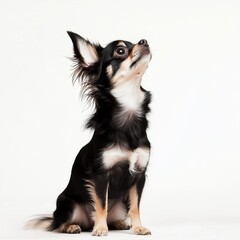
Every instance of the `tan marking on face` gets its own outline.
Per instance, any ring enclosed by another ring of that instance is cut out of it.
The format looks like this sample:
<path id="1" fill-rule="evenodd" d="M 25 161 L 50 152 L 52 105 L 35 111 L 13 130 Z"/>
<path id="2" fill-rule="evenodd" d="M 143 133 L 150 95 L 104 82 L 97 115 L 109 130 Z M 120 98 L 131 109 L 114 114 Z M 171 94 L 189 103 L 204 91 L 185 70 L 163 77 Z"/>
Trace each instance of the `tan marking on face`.
<path id="1" fill-rule="evenodd" d="M 110 78 L 111 78 L 113 74 L 113 70 L 112 65 L 109 65 L 106 69 L 107 76 Z"/>
<path id="2" fill-rule="evenodd" d="M 132 60 L 133 59 L 138 57 L 141 51 L 141 48 L 137 43 L 133 48 L 130 55 L 131 55 Z"/>
<path id="3" fill-rule="evenodd" d="M 127 47 L 125 43 L 122 41 L 121 41 L 116 45 L 118 46 L 122 46 Z"/>
<path id="4" fill-rule="evenodd" d="M 130 57 L 129 57 L 125 59 L 121 64 L 118 70 L 114 76 L 112 80 L 115 85 L 118 85 L 129 80 L 131 78 L 130 73 L 130 71 L 129 66 L 131 65 L 131 61 Z"/>

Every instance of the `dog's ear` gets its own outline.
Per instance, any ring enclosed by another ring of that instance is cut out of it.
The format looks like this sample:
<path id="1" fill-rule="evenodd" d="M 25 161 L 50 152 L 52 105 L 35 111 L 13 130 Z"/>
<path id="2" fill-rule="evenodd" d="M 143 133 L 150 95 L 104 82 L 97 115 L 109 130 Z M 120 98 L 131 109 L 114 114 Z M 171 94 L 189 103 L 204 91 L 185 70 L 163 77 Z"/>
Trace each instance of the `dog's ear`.
<path id="1" fill-rule="evenodd" d="M 67 32 L 71 39 L 73 43 L 74 53 L 74 58 L 77 59 L 79 64 L 82 64 L 82 67 L 87 67 L 92 65 L 95 63 L 99 60 L 102 47 L 100 45 L 92 43 L 75 33 L 68 31 Z"/>
<path id="2" fill-rule="evenodd" d="M 77 80 L 81 83 L 82 87 L 82 96 L 85 96 L 87 99 L 95 101 L 97 94 L 98 90 L 97 85 L 98 80 L 101 73 L 101 61 L 99 61 L 101 57 L 102 51 L 103 48 L 98 44 L 94 44 L 83 38 L 77 34 L 72 32 L 67 32 L 71 39 L 73 43 L 74 56 L 72 59 L 73 63 L 74 61 L 72 79 L 74 84 Z"/>

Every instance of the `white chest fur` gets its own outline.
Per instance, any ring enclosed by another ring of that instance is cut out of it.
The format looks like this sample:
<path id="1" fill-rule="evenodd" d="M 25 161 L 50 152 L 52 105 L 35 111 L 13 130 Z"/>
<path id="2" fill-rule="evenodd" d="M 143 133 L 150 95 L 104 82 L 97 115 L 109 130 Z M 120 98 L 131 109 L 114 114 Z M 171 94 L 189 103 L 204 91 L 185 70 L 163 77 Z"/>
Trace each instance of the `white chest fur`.
<path id="1" fill-rule="evenodd" d="M 141 117 L 142 115 L 142 109 L 141 107 L 143 102 L 145 98 L 145 94 L 142 90 L 141 92 L 140 86 L 135 86 L 138 84 L 134 81 L 127 81 L 127 82 L 120 85 L 114 88 L 111 92 L 118 102 L 122 108 L 122 110 L 117 113 L 116 114 L 113 119 L 113 120 L 117 125 L 121 127 L 127 123 L 135 116 Z"/>
<path id="2" fill-rule="evenodd" d="M 143 102 L 145 94 L 140 90 L 140 86 L 137 85 L 135 81 L 127 81 L 127 82 L 120 85 L 114 88 L 111 92 L 125 110 L 125 111 L 129 111 L 140 112 L 142 102 Z"/>
<path id="3" fill-rule="evenodd" d="M 148 148 L 138 148 L 133 151 L 130 151 L 124 150 L 116 146 L 104 150 L 103 155 L 103 163 L 105 168 L 109 169 L 113 167 L 114 165 L 119 163 L 123 161 L 128 161 L 129 163 L 129 169 L 132 173 L 140 171 L 146 168 L 147 165 L 149 161 L 150 153 L 150 149 Z"/>

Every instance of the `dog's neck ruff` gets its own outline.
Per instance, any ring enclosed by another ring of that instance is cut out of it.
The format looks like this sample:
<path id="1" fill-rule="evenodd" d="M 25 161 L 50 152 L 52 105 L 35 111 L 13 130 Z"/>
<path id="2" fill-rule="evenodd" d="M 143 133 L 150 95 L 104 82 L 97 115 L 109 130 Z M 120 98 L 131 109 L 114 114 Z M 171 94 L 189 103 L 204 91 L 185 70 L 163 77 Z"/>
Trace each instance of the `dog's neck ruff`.
<path id="1" fill-rule="evenodd" d="M 111 92 L 117 101 L 120 107 L 120 108 L 119 112 L 115 113 L 115 115 L 113 119 L 115 123 L 121 126 L 125 125 L 125 123 L 129 123 L 134 117 L 141 117 L 143 114 L 142 109 L 142 105 L 144 101 L 145 97 L 145 93 L 140 89 L 140 84 L 133 80 L 132 81 L 128 81 L 112 89 Z"/>
<path id="2" fill-rule="evenodd" d="M 112 94 L 116 99 L 121 106 L 125 111 L 130 111 L 137 112 L 140 110 L 142 102 L 144 101 L 144 95 L 145 95 L 140 88 L 140 85 L 133 80 L 132 80 L 115 87 L 111 91 Z"/>

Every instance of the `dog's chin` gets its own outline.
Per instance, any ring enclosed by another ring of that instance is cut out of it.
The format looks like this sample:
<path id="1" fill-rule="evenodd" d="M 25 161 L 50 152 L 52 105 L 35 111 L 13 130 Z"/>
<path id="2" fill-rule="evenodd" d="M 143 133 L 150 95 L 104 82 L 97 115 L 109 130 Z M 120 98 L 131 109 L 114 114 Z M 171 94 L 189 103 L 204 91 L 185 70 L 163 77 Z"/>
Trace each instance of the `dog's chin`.
<path id="1" fill-rule="evenodd" d="M 150 48 L 145 48 L 147 49 L 143 49 L 145 50 L 140 53 L 142 54 L 140 54 L 133 59 L 133 61 L 130 67 L 131 68 L 135 68 L 142 64 L 144 64 L 149 63 L 152 57 L 151 53 L 149 49 Z"/>
<path id="2" fill-rule="evenodd" d="M 134 64 L 132 64 L 131 69 L 135 72 L 137 76 L 142 76 L 145 72 L 147 68 L 152 56 L 151 55 L 150 51 L 146 51 L 142 53 L 141 56 L 137 57 L 139 58 L 135 60 Z"/>

